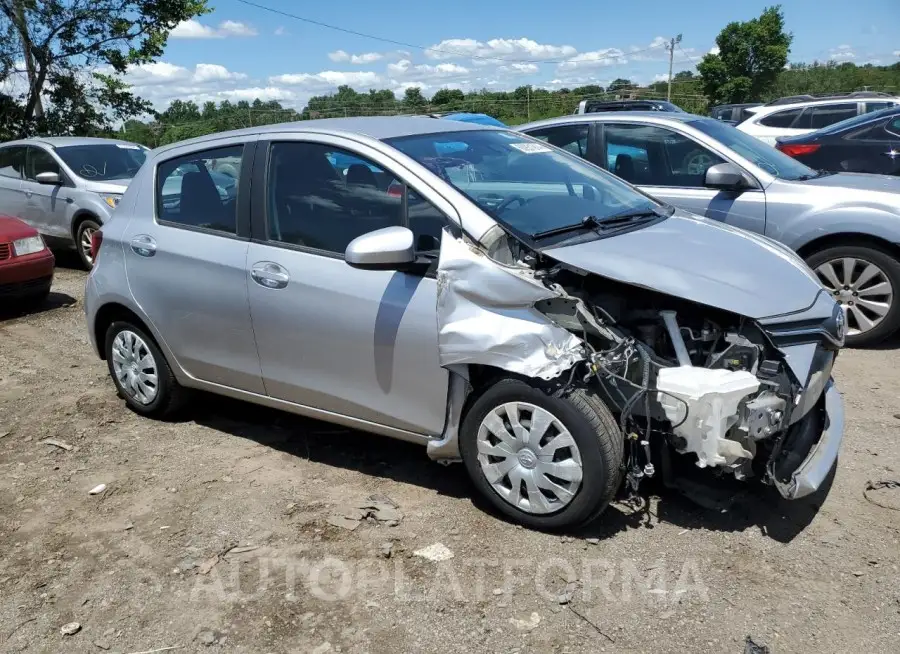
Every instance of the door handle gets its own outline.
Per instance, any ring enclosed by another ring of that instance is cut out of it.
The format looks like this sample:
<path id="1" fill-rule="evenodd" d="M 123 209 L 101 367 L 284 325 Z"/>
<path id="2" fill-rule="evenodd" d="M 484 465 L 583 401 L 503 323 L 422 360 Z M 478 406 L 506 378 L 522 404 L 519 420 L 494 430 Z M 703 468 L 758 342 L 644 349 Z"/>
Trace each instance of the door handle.
<path id="1" fill-rule="evenodd" d="M 273 289 L 283 289 L 289 284 L 290 277 L 286 269 L 274 262 L 259 262 L 254 264 L 251 270 L 251 278 L 258 284 L 266 288 Z"/>
<path id="2" fill-rule="evenodd" d="M 143 257 L 151 257 L 155 255 L 157 248 L 155 240 L 151 237 L 147 235 L 139 235 L 132 239 L 130 243 L 130 246 L 133 252 Z"/>

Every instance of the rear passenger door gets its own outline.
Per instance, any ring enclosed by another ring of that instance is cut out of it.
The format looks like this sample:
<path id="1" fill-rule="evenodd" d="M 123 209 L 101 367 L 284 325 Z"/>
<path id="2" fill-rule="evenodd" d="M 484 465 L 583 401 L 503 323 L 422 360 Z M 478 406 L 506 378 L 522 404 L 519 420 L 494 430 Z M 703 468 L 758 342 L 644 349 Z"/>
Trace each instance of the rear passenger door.
<path id="1" fill-rule="evenodd" d="M 24 175 L 26 146 L 9 146 L 0 148 L 0 212 L 24 220 L 25 208 L 25 195 L 22 187 Z"/>
<path id="2" fill-rule="evenodd" d="M 439 364 L 436 311 L 437 289 L 434 274 L 352 269 L 343 259 L 347 245 L 358 236 L 383 227 L 407 224 L 414 233 L 420 254 L 430 254 L 436 266 L 441 230 L 449 221 L 429 198 L 430 189 L 407 190 L 403 179 L 392 172 L 393 162 L 382 154 L 356 142 L 323 135 L 287 134 L 259 144 L 253 182 L 253 235 L 246 272 L 252 318 L 266 391 L 271 397 L 314 409 L 313 415 L 335 414 L 413 434 L 438 435 L 444 427 L 449 375 Z"/>
<path id="3" fill-rule="evenodd" d="M 814 105 L 805 108 L 802 114 L 793 125 L 793 130 L 800 134 L 821 129 L 846 119 L 859 115 L 860 103 L 854 101 L 837 103 Z"/>
<path id="4" fill-rule="evenodd" d="M 137 207 L 153 207 L 153 215 L 134 215 L 125 229 L 124 244 L 127 275 L 131 291 L 181 366 L 190 376 L 201 381 L 260 394 L 264 392 L 251 322 L 245 271 L 249 241 L 249 177 L 252 167 L 255 137 L 226 138 L 200 146 L 184 146 L 170 150 L 153 164 L 157 167 L 152 190 L 144 186 L 140 193 L 152 192 L 153 198 L 139 197 Z M 215 172 L 216 164 L 224 160 L 239 162 L 236 178 Z"/>

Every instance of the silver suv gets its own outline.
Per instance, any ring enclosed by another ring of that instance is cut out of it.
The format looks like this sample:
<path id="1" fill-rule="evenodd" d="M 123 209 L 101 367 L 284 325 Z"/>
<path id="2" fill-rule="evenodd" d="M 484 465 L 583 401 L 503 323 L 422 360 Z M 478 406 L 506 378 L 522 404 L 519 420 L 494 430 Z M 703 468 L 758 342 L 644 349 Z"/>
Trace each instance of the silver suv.
<path id="1" fill-rule="evenodd" d="M 815 492 L 835 465 L 843 431 L 843 404 L 830 375 L 844 333 L 843 313 L 802 260 L 778 243 L 665 206 L 590 163 L 524 135 L 503 129 L 421 117 L 310 120 L 213 135 L 155 150 L 133 181 L 113 217 L 94 238 L 95 265 L 87 281 L 85 304 L 89 336 L 126 404 L 142 415 L 163 416 L 183 405 L 189 389 L 199 389 L 421 444 L 435 461 L 463 461 L 475 484 L 498 510 L 531 527 L 558 528 L 585 522 L 601 512 L 623 482 L 635 490 L 644 477 L 659 474 L 673 482 L 680 460 L 743 479 L 762 478 L 789 499 Z M 213 175 L 224 160 L 238 161 L 235 191 L 218 190 Z"/>
<path id="2" fill-rule="evenodd" d="M 89 268 L 92 264 L 90 249 L 91 235 L 106 222 L 117 205 L 128 184 L 145 159 L 147 150 L 144 146 L 120 140 L 79 137 L 40 137 L 0 144 L 0 209 L 5 214 L 19 218 L 38 230 L 51 241 L 69 247 L 75 246 L 83 264 Z"/>
<path id="3" fill-rule="evenodd" d="M 685 114 L 653 112 L 570 116 L 522 125 L 514 128 L 578 155 L 606 169 L 658 199 L 700 216 L 766 235 L 796 250 L 817 273 L 822 283 L 843 306 L 848 324 L 848 346 L 863 346 L 878 343 L 900 328 L 900 224 L 900 177 L 816 171 L 735 128 L 714 119 Z M 706 254 L 697 259 L 701 266 Z"/>

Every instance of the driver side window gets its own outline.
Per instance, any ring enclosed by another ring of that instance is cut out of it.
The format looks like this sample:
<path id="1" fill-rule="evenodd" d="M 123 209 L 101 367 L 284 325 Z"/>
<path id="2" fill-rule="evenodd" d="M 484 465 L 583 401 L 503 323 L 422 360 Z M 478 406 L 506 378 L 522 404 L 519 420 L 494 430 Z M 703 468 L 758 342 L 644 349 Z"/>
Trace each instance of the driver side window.
<path id="1" fill-rule="evenodd" d="M 704 188 L 706 172 L 711 166 L 724 163 L 724 159 L 688 137 L 668 129 L 656 126 L 632 124 L 608 124 L 605 128 L 605 138 L 607 150 L 607 160 L 610 171 L 632 184 L 652 186 Z"/>

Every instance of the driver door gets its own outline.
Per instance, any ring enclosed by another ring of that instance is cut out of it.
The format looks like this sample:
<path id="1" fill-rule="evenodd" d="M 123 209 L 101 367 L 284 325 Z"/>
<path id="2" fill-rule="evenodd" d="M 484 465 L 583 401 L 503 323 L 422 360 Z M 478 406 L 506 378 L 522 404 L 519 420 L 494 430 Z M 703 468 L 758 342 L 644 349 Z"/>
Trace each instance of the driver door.
<path id="1" fill-rule="evenodd" d="M 632 123 L 605 123 L 602 140 L 605 153 L 598 159 L 614 174 L 660 200 L 694 214 L 759 233 L 765 233 L 766 208 L 765 193 L 760 189 L 748 189 L 737 192 L 712 189 L 705 186 L 706 171 L 713 165 L 727 162 L 722 157 L 686 135 L 665 127 Z"/>

